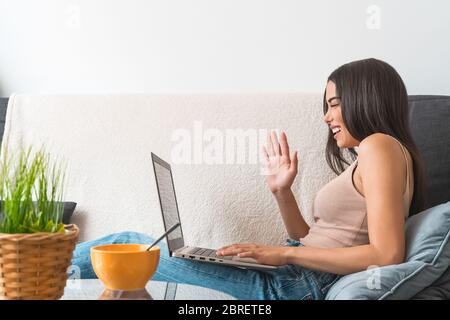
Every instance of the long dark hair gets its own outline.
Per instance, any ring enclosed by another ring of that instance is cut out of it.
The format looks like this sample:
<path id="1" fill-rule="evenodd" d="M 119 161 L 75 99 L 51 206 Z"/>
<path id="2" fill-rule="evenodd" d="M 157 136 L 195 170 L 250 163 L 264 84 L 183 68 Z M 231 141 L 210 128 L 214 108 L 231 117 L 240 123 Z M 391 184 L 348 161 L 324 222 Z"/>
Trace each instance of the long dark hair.
<path id="1" fill-rule="evenodd" d="M 412 137 L 409 125 L 407 91 L 401 77 L 394 68 L 385 62 L 372 58 L 352 62 L 342 65 L 331 73 L 327 80 L 334 82 L 336 86 L 336 95 L 340 98 L 343 121 L 349 132 L 356 140 L 361 141 L 368 136 L 375 133 L 381 133 L 389 135 L 400 141 L 408 150 L 412 158 L 414 170 L 414 191 L 410 208 L 410 216 L 425 209 L 426 203 L 426 192 L 423 162 L 417 147 Z M 333 138 L 331 130 L 329 130 L 326 148 L 326 160 L 331 169 L 338 175 L 345 170 L 344 164 L 350 164 L 345 158 L 342 151 L 337 145 Z M 350 158 L 355 159 L 357 154 L 354 148 L 348 148 Z M 323 111 L 325 115 L 328 108 L 325 94 L 324 93 L 323 106 Z"/>

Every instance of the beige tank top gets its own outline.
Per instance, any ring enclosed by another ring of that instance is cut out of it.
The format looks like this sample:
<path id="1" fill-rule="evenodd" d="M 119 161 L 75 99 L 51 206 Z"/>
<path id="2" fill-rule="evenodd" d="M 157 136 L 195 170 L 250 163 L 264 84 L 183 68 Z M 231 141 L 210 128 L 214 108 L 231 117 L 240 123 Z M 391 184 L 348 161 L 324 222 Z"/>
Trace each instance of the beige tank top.
<path id="1" fill-rule="evenodd" d="M 346 170 L 319 190 L 313 202 L 313 209 L 314 223 L 311 227 L 308 234 L 299 240 L 306 246 L 321 247 L 326 248 L 345 247 L 363 245 L 369 243 L 366 205 L 365 198 L 358 192 L 354 186 L 352 177 L 357 163 L 356 159 Z M 412 166 L 407 156 L 408 151 L 398 140 L 394 138 L 400 145 L 406 160 L 406 184 L 405 191 L 403 195 L 403 202 L 405 214 L 405 219 L 408 217 L 414 186 Z"/>

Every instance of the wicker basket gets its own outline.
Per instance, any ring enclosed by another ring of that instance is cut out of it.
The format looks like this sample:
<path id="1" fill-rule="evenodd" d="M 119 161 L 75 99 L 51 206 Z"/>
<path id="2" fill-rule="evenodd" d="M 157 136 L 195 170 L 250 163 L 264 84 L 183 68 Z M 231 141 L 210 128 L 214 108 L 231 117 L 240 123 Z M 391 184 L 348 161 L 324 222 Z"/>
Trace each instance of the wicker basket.
<path id="1" fill-rule="evenodd" d="M 72 254 L 80 231 L 76 225 L 71 224 L 65 226 L 66 232 L 62 233 L 8 234 L 0 233 L 0 299 L 58 299 L 63 295 L 67 277 L 67 268 L 71 265 Z"/>

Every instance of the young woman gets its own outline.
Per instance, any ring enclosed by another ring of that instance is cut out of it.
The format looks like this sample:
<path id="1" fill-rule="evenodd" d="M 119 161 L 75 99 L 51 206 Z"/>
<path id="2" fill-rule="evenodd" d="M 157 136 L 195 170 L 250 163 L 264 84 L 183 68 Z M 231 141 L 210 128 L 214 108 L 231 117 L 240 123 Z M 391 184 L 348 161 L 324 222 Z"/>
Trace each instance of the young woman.
<path id="1" fill-rule="evenodd" d="M 161 245 L 161 261 L 153 280 L 157 280 L 192 284 L 220 290 L 240 299 L 323 299 L 331 286 L 343 275 L 365 270 L 372 266 L 382 266 L 402 263 L 405 255 L 405 243 L 404 222 L 407 217 L 424 209 L 424 175 L 419 153 L 411 136 L 408 121 L 408 106 L 407 93 L 403 82 L 396 70 L 386 63 L 375 59 L 366 59 L 345 64 L 334 71 L 328 78 L 323 102 L 324 120 L 329 129 L 326 156 L 328 164 L 339 175 L 320 190 L 315 198 L 313 211 L 315 223 L 310 227 L 304 220 L 290 188 L 297 174 L 298 158 L 297 152 L 290 153 L 286 135 L 282 133 L 280 139 L 272 132 L 263 151 L 266 167 L 274 173 L 266 177 L 267 183 L 277 202 L 289 237 L 285 246 L 271 246 L 256 244 L 234 244 L 217 250 L 217 255 L 235 255 L 254 258 L 261 263 L 282 266 L 276 270 L 258 271 L 168 257 L 167 248 Z M 90 262 L 89 251 L 91 246 L 109 243 L 150 243 L 154 240 L 143 234 L 131 232 L 123 232 L 78 245 L 74 254 L 73 263 L 81 268 L 82 278 L 95 278 Z M 342 154 L 347 149 L 354 161 L 349 163 Z"/>

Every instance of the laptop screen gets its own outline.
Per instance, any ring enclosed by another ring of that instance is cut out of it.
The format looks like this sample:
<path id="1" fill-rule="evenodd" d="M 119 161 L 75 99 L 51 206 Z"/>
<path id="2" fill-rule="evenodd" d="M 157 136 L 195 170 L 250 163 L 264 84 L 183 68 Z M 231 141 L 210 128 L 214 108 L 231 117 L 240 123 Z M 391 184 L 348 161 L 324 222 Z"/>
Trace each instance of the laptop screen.
<path id="1" fill-rule="evenodd" d="M 159 198 L 163 221 L 165 230 L 167 230 L 180 221 L 178 208 L 175 191 L 170 165 L 152 153 L 152 159 Z M 166 236 L 170 254 L 175 250 L 184 246 L 184 242 L 182 232 L 181 225 Z"/>

